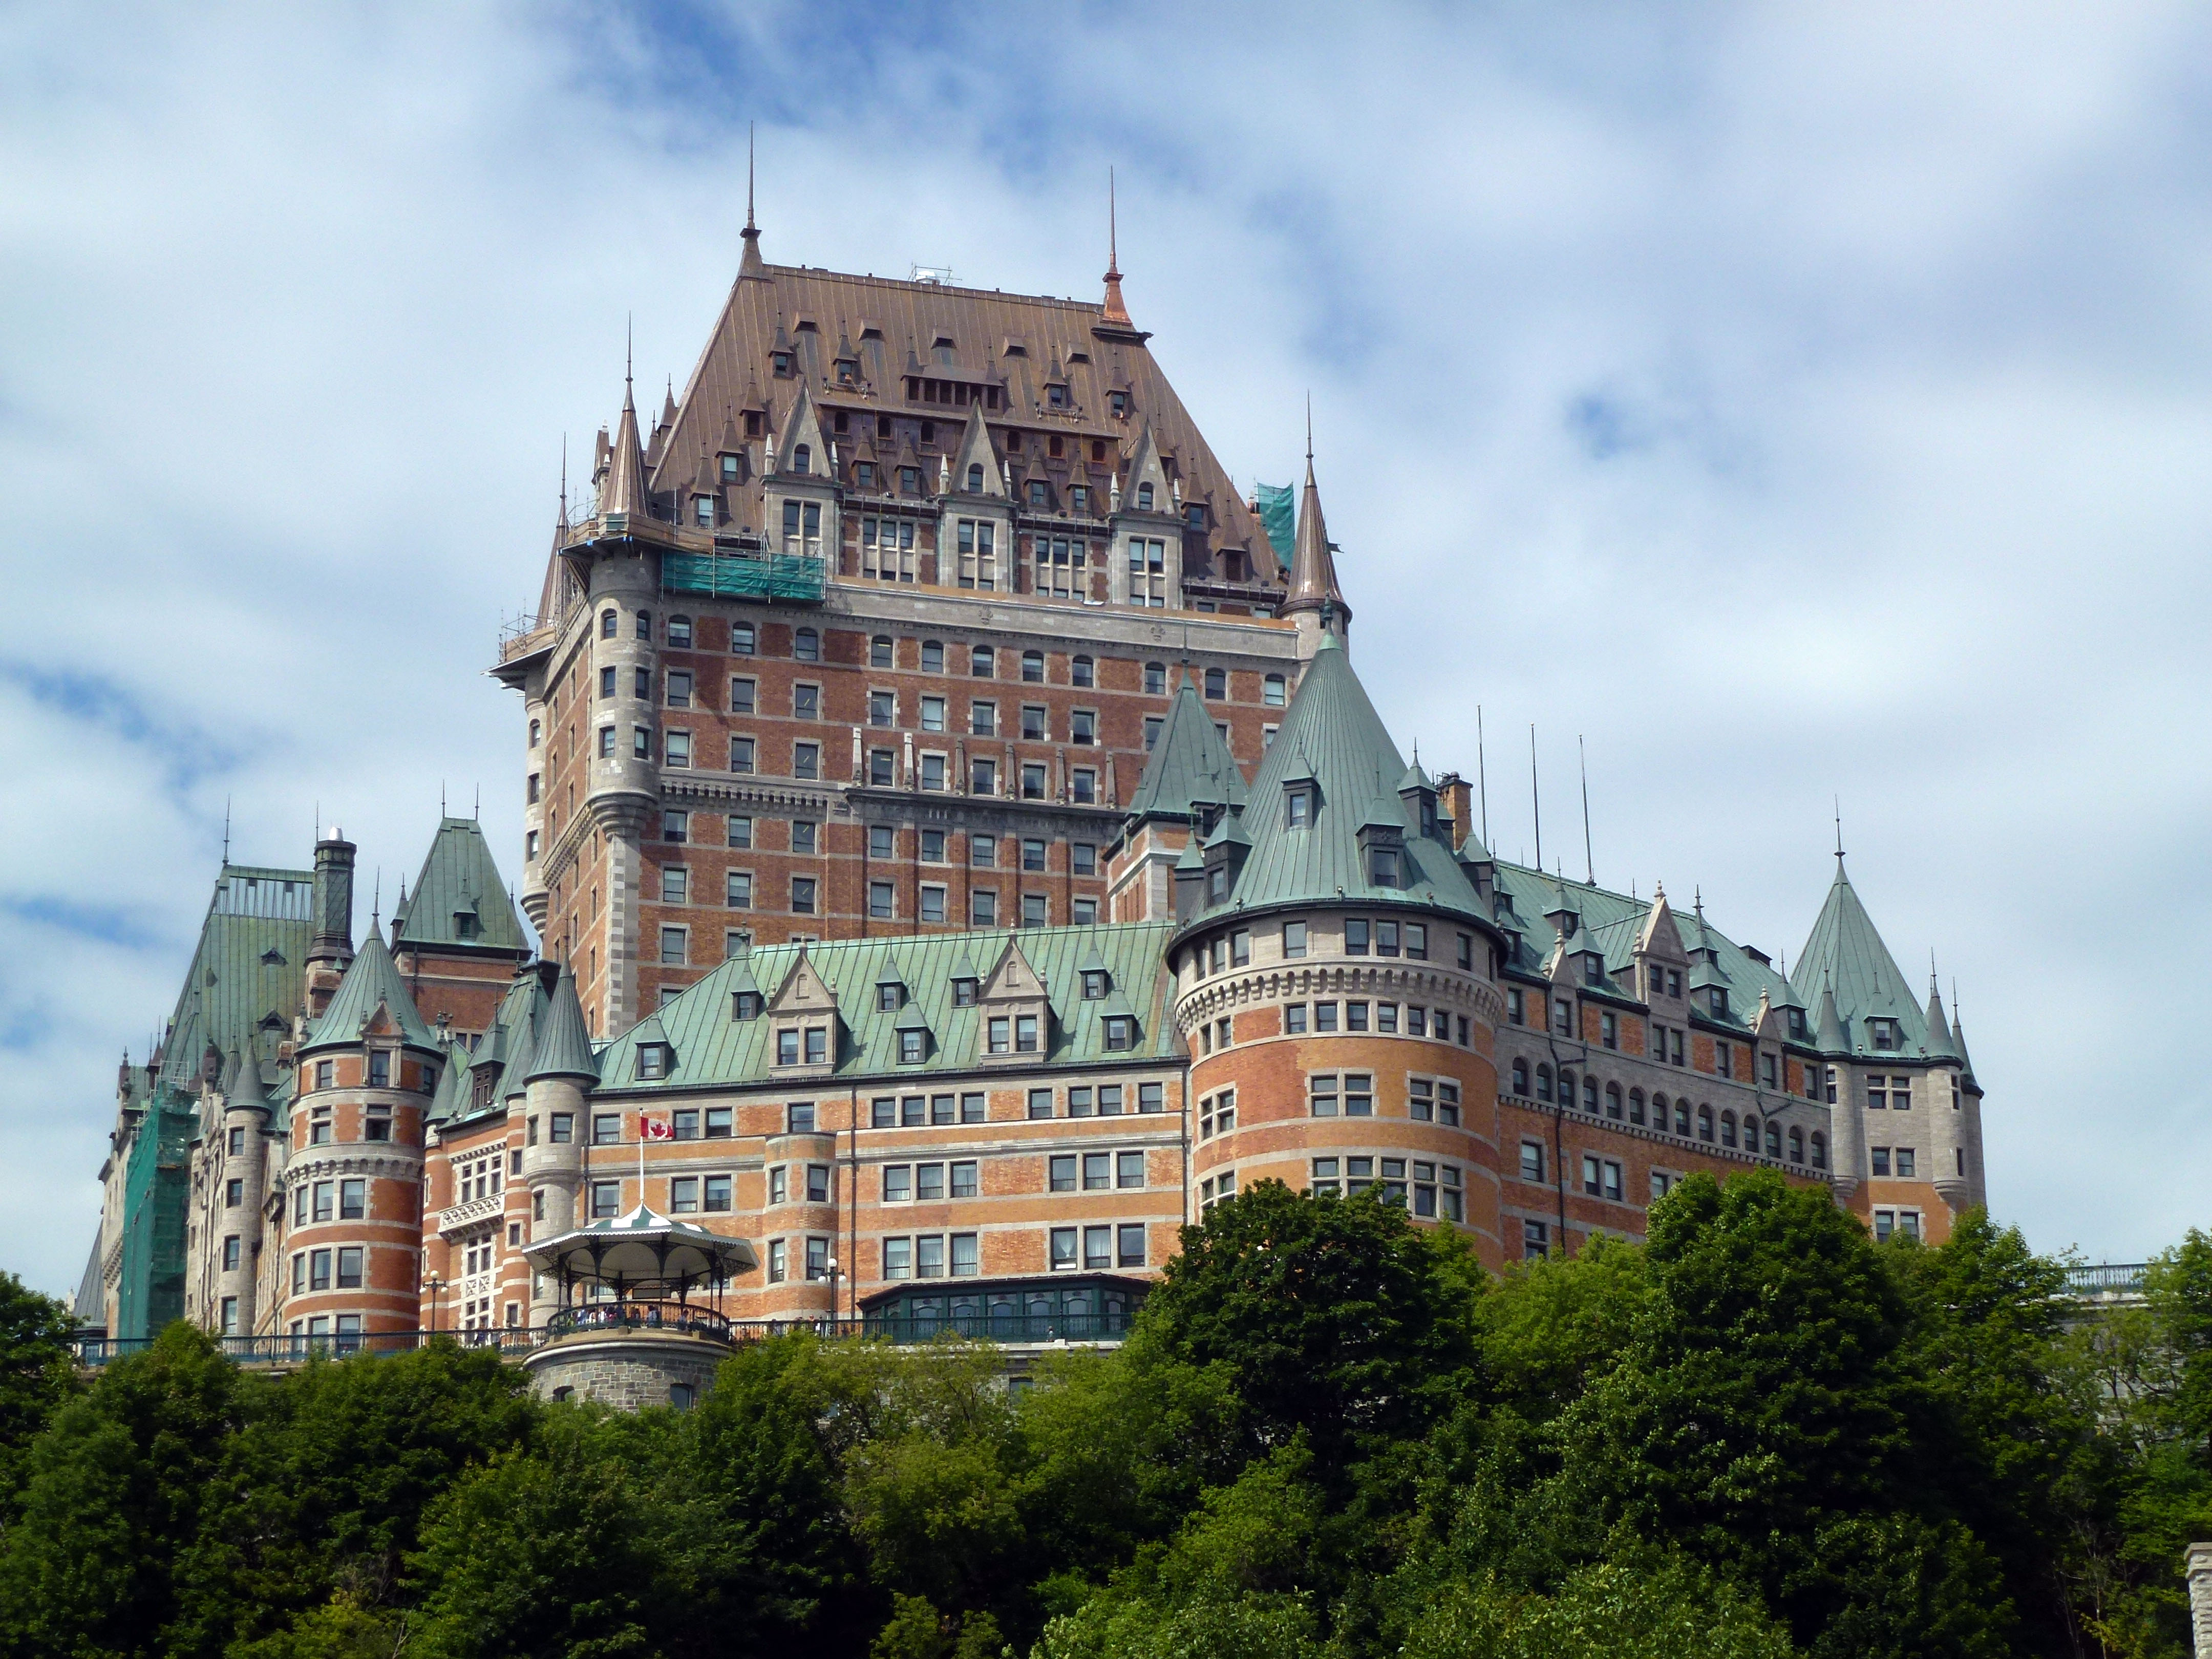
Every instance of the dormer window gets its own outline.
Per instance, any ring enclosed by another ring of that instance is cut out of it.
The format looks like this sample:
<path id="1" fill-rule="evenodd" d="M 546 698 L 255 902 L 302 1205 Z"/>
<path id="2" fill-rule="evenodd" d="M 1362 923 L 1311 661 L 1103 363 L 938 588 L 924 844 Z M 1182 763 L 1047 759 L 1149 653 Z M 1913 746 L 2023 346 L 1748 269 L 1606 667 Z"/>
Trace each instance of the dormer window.
<path id="1" fill-rule="evenodd" d="M 1899 1033 L 1897 1021 L 1878 1018 L 1869 1022 L 1872 1046 L 1877 1050 L 1894 1050 L 1899 1047 Z"/>
<path id="2" fill-rule="evenodd" d="M 794 446 L 791 453 L 791 471 L 805 476 L 811 472 L 811 447 L 805 443 Z"/>
<path id="3" fill-rule="evenodd" d="M 898 469 L 899 483 L 899 490 L 902 495 L 911 496 L 920 494 L 920 475 L 918 467 L 904 466 Z"/>
<path id="4" fill-rule="evenodd" d="M 918 1029 L 910 1029 L 899 1031 L 899 1063 L 908 1065 L 921 1064 L 925 1058 L 926 1032 Z"/>
<path id="5" fill-rule="evenodd" d="M 1289 789 L 1285 794 L 1285 827 L 1291 829 L 1304 829 L 1312 822 L 1314 808 L 1313 791 L 1309 788 L 1300 787 Z"/>
<path id="6" fill-rule="evenodd" d="M 1065 410 L 1068 405 L 1068 397 L 1066 386 L 1060 384 L 1054 384 L 1048 386 L 1047 407 L 1054 410 Z"/>
<path id="7" fill-rule="evenodd" d="M 1802 1010 L 1793 1007 L 1788 1011 L 1788 1030 L 1791 1038 L 1802 1039 L 1806 1036 L 1807 1029 L 1805 1016 Z"/>
<path id="8" fill-rule="evenodd" d="M 854 473 L 856 487 L 866 489 L 873 489 L 876 486 L 876 468 L 872 463 L 861 462 L 855 465 Z"/>
<path id="9" fill-rule="evenodd" d="M 701 526 L 712 527 L 715 522 L 716 515 L 714 498 L 710 495 L 700 495 L 694 498 L 696 522 Z"/>
<path id="10" fill-rule="evenodd" d="M 1193 502 L 1187 505 L 1185 515 L 1187 528 L 1194 532 L 1203 532 L 1206 527 L 1206 511 L 1202 504 Z"/>
<path id="11" fill-rule="evenodd" d="M 641 1080 L 654 1080 L 665 1079 L 670 1073 L 672 1052 L 670 1046 L 665 1043 L 641 1043 L 637 1047 L 637 1076 Z"/>
<path id="12" fill-rule="evenodd" d="M 1109 993 L 1109 975 L 1104 970 L 1090 970 L 1082 975 L 1082 996 L 1086 1000 L 1103 999 Z"/>
<path id="13" fill-rule="evenodd" d="M 1126 418 L 1128 410 L 1128 399 L 1126 392 L 1115 391 L 1109 393 L 1109 401 L 1110 412 L 1115 419 Z"/>
<path id="14" fill-rule="evenodd" d="M 906 992 L 902 983 L 887 982 L 877 986 L 879 1012 L 896 1012 L 904 1007 L 906 1000 Z"/>
<path id="15" fill-rule="evenodd" d="M 1110 1016 L 1103 1021 L 1104 1048 L 1110 1052 L 1125 1052 L 1133 1048 L 1135 1043 L 1135 1020 L 1130 1016 Z"/>
<path id="16" fill-rule="evenodd" d="M 1601 958 L 1594 955 L 1585 955 L 1583 959 L 1584 969 L 1583 977 L 1585 985 L 1594 987 L 1601 986 L 1605 981 Z"/>
<path id="17" fill-rule="evenodd" d="M 1033 479 L 1028 483 L 1028 495 L 1030 507 L 1042 509 L 1048 507 L 1048 487 L 1044 481 Z"/>
<path id="18" fill-rule="evenodd" d="M 983 488 L 983 469 L 980 462 L 969 465 L 967 471 L 966 490 L 971 494 L 981 494 Z"/>
<path id="19" fill-rule="evenodd" d="M 720 477 L 725 483 L 733 483 L 738 481 L 738 456 L 732 453 L 723 453 L 720 457 Z"/>
<path id="20" fill-rule="evenodd" d="M 958 1007 L 971 1007 L 977 1004 L 979 981 L 974 977 L 957 977 L 951 982 L 954 1006 Z"/>
<path id="21" fill-rule="evenodd" d="M 1370 848 L 1370 880 L 1376 886 L 1395 887 L 1400 880 L 1400 850 L 1395 848 L 1377 846 Z"/>
<path id="22" fill-rule="evenodd" d="M 1711 1011 L 1715 1017 L 1726 1018 L 1729 1012 L 1729 1000 L 1727 990 L 1721 988 L 1710 988 L 1709 999 Z"/>
<path id="23" fill-rule="evenodd" d="M 1153 509 L 1154 492 L 1152 483 L 1146 482 L 1139 484 L 1136 492 L 1138 510 L 1150 512 Z"/>
<path id="24" fill-rule="evenodd" d="M 788 376 L 792 368 L 792 354 L 787 351 L 779 351 L 773 354 L 773 372 L 779 376 Z"/>
<path id="25" fill-rule="evenodd" d="M 1089 513 L 1090 490 L 1086 486 L 1077 485 L 1070 488 L 1070 512 L 1079 516 Z"/>
<path id="26" fill-rule="evenodd" d="M 740 990 L 733 994 L 732 1018 L 737 1021 L 747 1021 L 759 1017 L 763 1011 L 764 997 L 757 991 Z"/>

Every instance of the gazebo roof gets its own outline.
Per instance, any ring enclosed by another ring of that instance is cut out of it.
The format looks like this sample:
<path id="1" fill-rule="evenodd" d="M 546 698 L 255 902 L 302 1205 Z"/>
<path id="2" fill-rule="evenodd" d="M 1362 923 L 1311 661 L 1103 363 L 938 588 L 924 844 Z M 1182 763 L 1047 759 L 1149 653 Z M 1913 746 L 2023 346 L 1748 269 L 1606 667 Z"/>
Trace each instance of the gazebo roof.
<path id="1" fill-rule="evenodd" d="M 750 1243 L 661 1215 L 641 1205 L 623 1217 L 599 1220 L 529 1248 L 524 1254 L 534 1268 L 572 1281 L 606 1283 L 621 1291 L 650 1285 L 673 1287 L 680 1291 L 729 1279 L 757 1267 L 757 1257 Z"/>

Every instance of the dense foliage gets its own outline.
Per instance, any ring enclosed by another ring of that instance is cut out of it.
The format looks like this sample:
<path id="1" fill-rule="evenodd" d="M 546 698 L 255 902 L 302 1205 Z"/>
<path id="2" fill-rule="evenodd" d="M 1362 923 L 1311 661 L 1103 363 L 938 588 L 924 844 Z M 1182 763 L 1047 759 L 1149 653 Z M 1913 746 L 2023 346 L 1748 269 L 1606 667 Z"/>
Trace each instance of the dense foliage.
<path id="1" fill-rule="evenodd" d="M 2185 1546 L 2212 1536 L 2212 1240 L 2196 1233 L 2154 1267 L 2144 1307 L 2081 1319 L 2058 1267 L 1973 1213 L 1943 1247 L 1874 1243 L 1821 1194 L 1757 1175 L 1687 1182 L 1654 1209 L 1647 1245 L 1603 1244 L 1491 1281 L 1449 1231 L 1421 1231 L 1375 1200 L 1312 1199 L 1260 1184 L 1194 1227 L 1120 1351 L 1056 1356 L 1012 1392 L 994 1352 L 951 1340 L 918 1350 L 786 1337 L 738 1352 L 696 1412 L 625 1414 L 532 1401 L 513 1366 L 449 1346 L 272 1377 L 240 1371 L 185 1326 L 80 1383 L 68 1367 L 60 1310 L 0 1278 L 0 1652 L 289 1659 L 816 1653 L 870 1659 L 1518 1659 L 2185 1654 Z"/>

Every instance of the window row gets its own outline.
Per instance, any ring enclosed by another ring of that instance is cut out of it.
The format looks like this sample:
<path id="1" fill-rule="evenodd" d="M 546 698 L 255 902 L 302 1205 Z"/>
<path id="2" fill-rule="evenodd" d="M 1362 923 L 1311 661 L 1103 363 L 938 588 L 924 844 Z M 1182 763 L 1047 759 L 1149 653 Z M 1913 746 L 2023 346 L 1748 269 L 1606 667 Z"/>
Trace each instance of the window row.
<path id="1" fill-rule="evenodd" d="M 1905 1179 L 1917 1178 L 1916 1149 L 1906 1146 L 1875 1146 L 1869 1148 L 1871 1176 L 1885 1177 L 1892 1176 Z"/>
<path id="2" fill-rule="evenodd" d="M 900 1203 L 976 1197 L 979 1193 L 979 1161 L 972 1159 L 888 1164 L 882 1166 L 880 1197 L 884 1203 Z"/>
<path id="3" fill-rule="evenodd" d="M 1147 1265 L 1146 1228 L 1142 1223 L 1051 1228 L 1048 1234 L 1048 1261 L 1052 1271 L 1096 1271 L 1117 1267 L 1140 1267 Z"/>
<path id="4" fill-rule="evenodd" d="M 987 1115 L 987 1096 L 979 1091 L 958 1094 L 946 1092 L 933 1095 L 878 1096 L 871 1101 L 871 1127 L 877 1128 L 984 1122 Z"/>
<path id="5" fill-rule="evenodd" d="M 1710 1104 L 1697 1104 L 1656 1091 L 1648 1100 L 1640 1086 L 1624 1091 L 1617 1082 L 1601 1085 L 1594 1076 L 1577 1074 L 1563 1066 L 1555 1079 L 1551 1066 L 1540 1062 L 1532 1069 L 1525 1059 L 1515 1060 L 1510 1072 L 1511 1093 L 1522 1098 L 1584 1110 L 1589 1114 L 1718 1145 L 1757 1153 L 1762 1150 L 1762 1122 L 1765 1156 L 1784 1158 L 1785 1133 L 1779 1122 L 1746 1110 L 1740 1122 L 1735 1110 L 1725 1108 L 1717 1116 Z M 1807 1146 L 1802 1129 L 1788 1130 L 1789 1158 L 1792 1163 L 1806 1163 Z M 1826 1143 L 1824 1133 L 1815 1131 L 1810 1136 L 1810 1160 L 1813 1168 L 1826 1169 Z"/>
<path id="6" fill-rule="evenodd" d="M 1376 1190 L 1386 1203 L 1410 1208 L 1414 1216 L 1462 1223 L 1466 1216 L 1462 1170 L 1458 1165 L 1389 1156 L 1353 1154 L 1316 1157 L 1310 1161 L 1310 1190 L 1318 1194 L 1353 1197 Z"/>
<path id="7" fill-rule="evenodd" d="M 366 1180 L 361 1177 L 302 1182 L 294 1191 L 293 1223 L 295 1226 L 338 1219 L 366 1218 Z"/>
<path id="8" fill-rule="evenodd" d="M 1055 1111 L 1055 1091 L 1050 1087 L 1030 1088 L 1027 1096 L 1027 1116 L 1034 1121 L 1061 1115 L 1071 1118 L 1120 1115 L 1132 1110 L 1139 1115 L 1160 1114 L 1164 1111 L 1164 1085 L 1158 1082 L 1141 1082 L 1133 1085 L 1113 1083 L 1091 1085 L 1071 1085 L 1065 1088 L 1062 1109 Z"/>
<path id="9" fill-rule="evenodd" d="M 1375 1095 L 1371 1073 L 1314 1073 L 1309 1076 L 1309 1115 L 1315 1117 L 1374 1117 Z M 1461 1094 L 1457 1082 L 1446 1079 L 1416 1077 L 1407 1079 L 1407 1115 L 1411 1121 L 1439 1122 L 1451 1127 L 1461 1125 Z"/>
<path id="10" fill-rule="evenodd" d="M 807 1282 L 822 1282 L 830 1279 L 834 1265 L 829 1237 L 815 1235 L 799 1240 L 804 1277 Z M 780 1237 L 768 1240 L 764 1267 L 766 1281 L 774 1285 L 787 1282 L 791 1276 L 792 1241 Z"/>
<path id="11" fill-rule="evenodd" d="M 1146 1188 L 1146 1155 L 1140 1149 L 1052 1154 L 1048 1159 L 1048 1191 L 1054 1193 L 1112 1190 L 1136 1190 Z"/>
<path id="12" fill-rule="evenodd" d="M 296 1252 L 292 1258 L 292 1291 L 295 1295 L 338 1289 L 363 1288 L 365 1253 L 363 1247 L 354 1246 Z"/>
<path id="13" fill-rule="evenodd" d="M 1396 1002 L 1353 1000 L 1340 1004 L 1334 1000 L 1285 1005 L 1283 1012 L 1283 1029 L 1285 1035 L 1366 1032 L 1426 1037 L 1447 1042 L 1455 1041 L 1453 1017 L 1443 1009 L 1431 1012 L 1419 1005 Z M 1458 1046 L 1472 1046 L 1469 1018 L 1460 1016 L 1456 1022 Z"/>

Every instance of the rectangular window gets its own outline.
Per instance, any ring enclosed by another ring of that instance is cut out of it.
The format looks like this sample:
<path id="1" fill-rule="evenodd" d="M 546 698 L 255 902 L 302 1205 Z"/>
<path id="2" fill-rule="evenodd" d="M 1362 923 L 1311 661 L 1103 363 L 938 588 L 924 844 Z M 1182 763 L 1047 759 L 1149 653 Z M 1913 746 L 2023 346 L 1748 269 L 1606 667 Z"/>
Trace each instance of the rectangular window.
<path id="1" fill-rule="evenodd" d="M 1370 944 L 1370 926 L 1367 921 L 1360 919 L 1347 919 L 1344 924 L 1345 953 L 1348 956 L 1365 956 L 1369 954 Z"/>
<path id="2" fill-rule="evenodd" d="M 729 1212 L 732 1208 L 732 1177 L 726 1174 L 707 1176 L 703 1181 L 703 1209 L 708 1212 Z"/>
<path id="3" fill-rule="evenodd" d="M 1079 1265 L 1079 1232 L 1074 1227 L 1052 1228 L 1048 1233 L 1048 1260 L 1050 1268 L 1054 1271 L 1073 1270 Z"/>
<path id="4" fill-rule="evenodd" d="M 233 1178 L 225 1182 L 225 1205 L 228 1209 L 240 1206 L 243 1200 L 243 1179 Z"/>
<path id="5" fill-rule="evenodd" d="M 621 1139 L 622 1118 L 620 1113 L 601 1113 L 593 1115 L 592 1121 L 592 1144 L 596 1145 L 618 1144 Z"/>
<path id="6" fill-rule="evenodd" d="M 1142 1224 L 1122 1224 L 1116 1228 L 1116 1265 L 1122 1267 L 1142 1267 L 1146 1264 L 1146 1230 Z"/>
<path id="7" fill-rule="evenodd" d="M 1050 1119 L 1054 1115 L 1053 1092 L 1048 1087 L 1029 1090 L 1027 1098 L 1028 1116 L 1031 1119 Z"/>
<path id="8" fill-rule="evenodd" d="M 927 923 L 943 923 L 946 919 L 946 888 L 938 884 L 924 884 L 920 890 L 919 920 Z"/>
<path id="9" fill-rule="evenodd" d="M 1308 1030 L 1308 1009 L 1305 1004 L 1287 1005 L 1284 1012 L 1284 1029 L 1286 1035 L 1304 1035 Z"/>
<path id="10" fill-rule="evenodd" d="M 756 742 L 751 737 L 734 737 L 731 739 L 729 770 L 738 774 L 752 774 L 756 769 Z"/>
<path id="11" fill-rule="evenodd" d="M 805 1240 L 805 1277 L 811 1282 L 818 1282 L 826 1279 L 829 1275 L 829 1241 L 826 1237 L 816 1237 Z"/>
<path id="12" fill-rule="evenodd" d="M 672 1214 L 697 1213 L 699 1203 L 699 1179 L 694 1176 L 671 1179 L 669 1207 Z"/>
<path id="13" fill-rule="evenodd" d="M 950 1236 L 950 1271 L 952 1277 L 976 1276 L 980 1270 L 979 1240 L 975 1233 L 961 1233 Z"/>
<path id="14" fill-rule="evenodd" d="M 313 1219 L 319 1223 L 333 1219 L 334 1183 L 327 1180 L 313 1183 Z"/>
<path id="15" fill-rule="evenodd" d="M 944 1277 L 945 1273 L 945 1243 L 943 1235 L 921 1235 L 915 1238 L 915 1277 L 924 1279 Z"/>
<path id="16" fill-rule="evenodd" d="M 1112 1267 L 1112 1227 L 1105 1225 L 1094 1225 L 1083 1228 L 1084 1266 L 1087 1271 L 1104 1270 Z"/>
<path id="17" fill-rule="evenodd" d="M 326 1291 L 331 1288 L 331 1278 L 332 1253 L 328 1249 L 312 1251 L 309 1257 L 309 1290 L 313 1291 Z"/>
<path id="18" fill-rule="evenodd" d="M 785 1240 L 779 1238 L 769 1241 L 768 1249 L 767 1278 L 769 1283 L 785 1283 L 788 1275 L 787 1245 Z M 886 1276 L 892 1276 L 888 1272 L 890 1262 L 889 1246 L 891 1241 L 886 1241 Z"/>
<path id="19" fill-rule="evenodd" d="M 892 919 L 895 915 L 893 883 L 886 881 L 876 881 L 869 884 L 869 914 L 872 919 Z"/>
<path id="20" fill-rule="evenodd" d="M 339 1218 L 344 1219 L 357 1219 L 365 1218 L 366 1207 L 365 1196 L 366 1181 L 361 1178 L 348 1178 L 339 1182 Z"/>
<path id="21" fill-rule="evenodd" d="M 794 1102 L 787 1106 L 787 1132 L 793 1134 L 815 1133 L 817 1126 L 816 1109 L 813 1102 Z M 810 1063 L 818 1063 L 818 1057 L 815 1051 L 815 1044 L 823 1035 L 821 1028 L 810 1028 L 807 1033 Z"/>
<path id="22" fill-rule="evenodd" d="M 817 883 L 815 878 L 793 877 L 791 884 L 791 912 L 797 915 L 811 915 L 816 913 Z"/>
<path id="23" fill-rule="evenodd" d="M 1333 1117 L 1340 1115 L 1340 1108 L 1337 1076 L 1334 1073 L 1311 1075 L 1309 1081 L 1310 1100 L 1310 1115 L 1317 1117 Z"/>
<path id="24" fill-rule="evenodd" d="M 1127 1151 L 1115 1154 L 1115 1186 L 1120 1189 L 1140 1189 L 1146 1186 L 1145 1158 L 1141 1152 Z"/>
<path id="25" fill-rule="evenodd" d="M 346 1247 L 337 1250 L 337 1289 L 360 1289 L 362 1285 L 364 1250 L 360 1247 Z"/>

